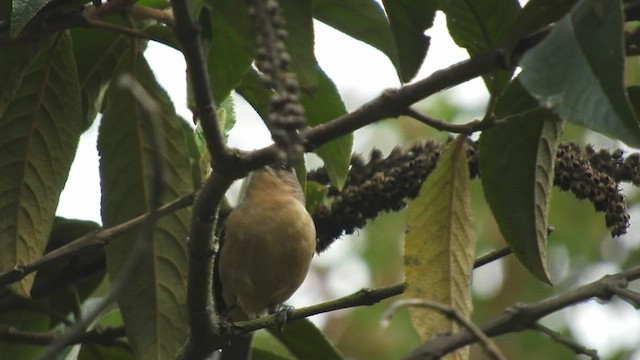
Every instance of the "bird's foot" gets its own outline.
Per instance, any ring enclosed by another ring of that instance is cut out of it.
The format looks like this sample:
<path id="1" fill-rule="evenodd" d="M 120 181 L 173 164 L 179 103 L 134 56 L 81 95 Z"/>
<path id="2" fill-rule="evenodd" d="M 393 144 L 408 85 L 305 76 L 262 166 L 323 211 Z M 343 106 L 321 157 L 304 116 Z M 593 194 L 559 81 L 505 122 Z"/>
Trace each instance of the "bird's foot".
<path id="1" fill-rule="evenodd" d="M 271 313 L 276 315 L 276 320 L 278 324 L 278 328 L 280 332 L 284 332 L 284 328 L 288 319 L 293 311 L 294 307 L 287 305 L 282 304 L 278 306 L 269 313 Z"/>

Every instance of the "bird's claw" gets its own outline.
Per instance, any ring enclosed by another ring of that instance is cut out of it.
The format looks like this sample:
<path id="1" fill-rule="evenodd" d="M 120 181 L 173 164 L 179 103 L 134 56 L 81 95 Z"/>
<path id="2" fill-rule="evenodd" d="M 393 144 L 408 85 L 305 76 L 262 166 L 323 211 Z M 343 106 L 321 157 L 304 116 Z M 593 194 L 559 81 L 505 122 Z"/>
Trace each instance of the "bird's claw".
<path id="1" fill-rule="evenodd" d="M 290 315 L 293 311 L 294 307 L 287 305 L 282 304 L 274 312 L 276 316 L 276 320 L 278 324 L 278 329 L 280 332 L 284 332 L 284 328 L 288 319 Z"/>

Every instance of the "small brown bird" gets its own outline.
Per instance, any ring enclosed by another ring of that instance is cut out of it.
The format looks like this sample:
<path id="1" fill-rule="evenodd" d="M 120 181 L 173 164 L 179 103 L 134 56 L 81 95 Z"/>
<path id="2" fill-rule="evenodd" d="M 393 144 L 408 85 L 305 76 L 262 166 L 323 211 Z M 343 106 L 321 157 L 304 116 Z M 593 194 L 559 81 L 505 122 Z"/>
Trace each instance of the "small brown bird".
<path id="1" fill-rule="evenodd" d="M 276 311 L 298 288 L 306 277 L 316 246 L 316 233 L 313 221 L 306 209 L 304 195 L 293 170 L 289 168 L 266 167 L 255 171 L 249 177 L 244 199 L 227 218 L 216 261 L 216 272 L 214 287 L 216 298 L 216 309 L 222 316 L 234 321 L 254 319 Z M 243 341 L 231 341 L 229 348 L 223 350 L 222 359 L 247 359 L 251 338 L 246 336 Z M 238 347 L 245 347 L 244 352 L 237 353 Z"/>

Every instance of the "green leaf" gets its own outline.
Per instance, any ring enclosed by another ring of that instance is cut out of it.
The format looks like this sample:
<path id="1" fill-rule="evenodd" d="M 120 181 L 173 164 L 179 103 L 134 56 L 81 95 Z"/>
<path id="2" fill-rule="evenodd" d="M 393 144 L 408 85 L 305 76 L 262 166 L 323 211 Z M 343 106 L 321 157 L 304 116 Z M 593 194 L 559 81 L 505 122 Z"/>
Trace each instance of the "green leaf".
<path id="1" fill-rule="evenodd" d="M 114 74 L 115 69 L 123 55 L 130 45 L 130 40 L 125 36 L 102 30 L 76 28 L 70 31 L 73 41 L 73 49 L 76 59 L 82 94 L 83 119 L 85 127 L 89 127 L 94 121 L 101 106 L 104 92 Z"/>
<path id="2" fill-rule="evenodd" d="M 471 276 L 475 256 L 476 238 L 470 204 L 468 163 L 465 153 L 465 136 L 460 136 L 448 145 L 441 156 L 435 169 L 423 184 L 419 196 L 408 205 L 407 232 L 405 243 L 405 276 L 407 287 L 404 294 L 406 298 L 422 299 L 439 303 L 454 309 L 469 319 L 472 310 L 471 295 Z M 422 308 L 410 308 L 411 321 L 421 339 L 425 340 L 435 335 L 458 330 L 460 325 L 438 312 Z M 469 350 L 458 350 L 463 353 Z"/>
<path id="3" fill-rule="evenodd" d="M 432 27 L 438 2 L 437 0 L 382 0 L 388 17 L 396 48 L 400 70 L 398 72 L 400 79 L 403 83 L 409 82 L 416 74 L 423 62 L 430 44 L 430 37 L 424 34 L 426 30 Z"/>
<path id="4" fill-rule="evenodd" d="M 13 269 L 15 265 L 30 262 L 40 257 L 43 253 L 48 239 L 59 197 L 67 178 L 83 126 L 81 119 L 80 91 L 70 38 L 67 33 L 61 33 L 58 39 L 36 56 L 23 58 L 27 63 L 20 76 L 12 78 L 17 81 L 2 99 L 0 113 L 0 144 L 3 154 L 0 158 L 0 171 L 3 175 L 0 181 L 0 245 L 0 271 L 4 272 Z M 18 295 L 28 296 L 32 285 L 34 275 L 30 275 L 18 283 L 11 286 Z M 0 57 L 14 58 L 15 54 L 2 51 Z"/>
<path id="5" fill-rule="evenodd" d="M 86 343 L 88 344 L 83 344 L 77 358 L 79 360 L 93 360 L 98 359 L 121 360 L 133 360 L 135 359 L 132 353 L 125 348 L 124 347 L 112 345 L 113 346 L 107 346 L 96 344 Z"/>
<path id="6" fill-rule="evenodd" d="M 305 114 L 308 121 L 308 125 L 313 126 L 325 123 L 346 113 L 346 109 L 338 91 L 331 79 L 318 67 L 319 79 L 316 91 L 312 93 L 303 93 L 301 97 L 301 103 L 305 109 Z M 348 134 L 331 141 L 319 147 L 314 151 L 323 161 L 332 184 L 338 188 L 341 189 L 346 179 L 349 169 L 353 139 L 353 134 Z"/>
<path id="7" fill-rule="evenodd" d="M 622 28 L 623 24 L 622 8 L 619 1 L 581 0 L 564 19 L 559 21 L 549 35 L 537 46 L 526 53 L 521 62 L 522 69 L 521 80 L 523 85 L 543 106 L 557 112 L 562 118 L 624 142 L 629 146 L 640 147 L 640 128 L 631 107 L 624 87 L 623 74 L 624 61 Z"/>
<path id="8" fill-rule="evenodd" d="M 266 88 L 260 78 L 260 76 L 255 69 L 251 68 L 245 75 L 236 90 L 254 109 L 261 117 L 262 119 L 266 119 L 268 115 L 270 100 L 273 93 L 271 90 Z"/>
<path id="9" fill-rule="evenodd" d="M 0 56 L 0 78 L 3 79 L 0 83 L 0 113 L 6 109 L 8 103 L 12 101 L 22 81 L 26 71 L 29 71 L 29 65 L 33 62 L 36 57 L 49 47 L 51 43 L 50 39 L 30 44 L 24 44 L 3 46 Z"/>
<path id="10" fill-rule="evenodd" d="M 547 264 L 547 236 L 548 210 L 552 187 L 555 154 L 561 133 L 561 122 L 553 114 L 536 106 L 535 100 L 531 98 L 516 79 L 497 102 L 496 116 L 508 120 L 482 132 L 480 139 L 480 168 L 482 184 L 485 195 L 503 236 L 522 264 L 541 281 L 551 284 Z"/>
<path id="11" fill-rule="evenodd" d="M 222 126 L 225 136 L 228 137 L 230 130 L 234 127 L 237 120 L 235 109 L 235 103 L 232 97 L 228 97 L 219 105 L 218 110 L 220 112 L 224 111 L 225 120 Z"/>
<path id="12" fill-rule="evenodd" d="M 100 170 L 102 189 L 102 215 L 104 226 L 109 227 L 130 219 L 147 211 L 149 191 L 148 184 L 152 175 L 151 160 L 152 152 L 161 151 L 165 169 L 162 202 L 164 203 L 193 191 L 187 143 L 181 123 L 167 95 L 156 81 L 148 65 L 141 54 L 136 54 L 135 64 L 123 60 L 116 73 L 130 72 L 157 103 L 162 113 L 155 126 L 165 144 L 166 150 L 151 148 L 149 134 L 142 130 L 144 119 L 138 104 L 129 91 L 111 84 L 105 97 L 104 114 L 99 131 L 98 146 L 101 155 Z M 186 284 L 187 268 L 186 247 L 190 209 L 184 209 L 156 220 L 152 246 L 147 256 L 139 263 L 137 271 L 130 276 L 118 301 L 125 322 L 127 335 L 137 359 L 172 359 L 187 338 L 186 299 Z M 105 247 L 108 273 L 112 279 L 118 275 L 138 237 L 138 231 L 130 231 Z"/>
<path id="13" fill-rule="evenodd" d="M 281 355 L 269 351 L 265 349 L 260 349 L 254 348 L 252 351 L 252 359 L 255 360 L 291 360 L 291 358 L 289 357 L 285 357 Z"/>
<path id="14" fill-rule="evenodd" d="M 518 14 L 513 19 L 510 23 L 506 44 L 509 54 L 517 42 L 528 35 L 530 35 L 548 25 L 557 21 L 568 12 L 578 0 L 529 0 Z"/>
<path id="15" fill-rule="evenodd" d="M 104 249 L 100 247 L 95 247 L 79 253 L 53 262 L 44 266 L 37 272 L 31 292 L 32 297 L 38 298 L 48 294 L 51 307 L 61 314 L 67 315 L 72 313 L 76 307 L 90 296 L 103 280 L 105 275 L 105 258 Z M 100 226 L 96 222 L 55 217 L 53 226 L 47 246 L 46 253 L 53 251 L 88 233 L 100 230 Z M 58 323 L 60 319 L 52 319 L 52 327 Z"/>
<path id="16" fill-rule="evenodd" d="M 286 324 L 284 332 L 270 328 L 269 330 L 270 334 L 279 339 L 292 354 L 298 359 L 313 360 L 339 360 L 344 358 L 338 351 L 318 328 L 309 319 L 300 319 Z"/>
<path id="17" fill-rule="evenodd" d="M 84 343 L 81 346 L 78 356 L 78 360 L 92 360 L 96 359 L 113 360 L 135 360 L 133 354 L 129 348 L 121 346 L 95 344 L 89 343 Z M 104 329 L 109 327 L 114 328 L 122 326 L 123 322 L 120 312 L 116 309 L 114 309 L 105 314 L 98 322 L 97 327 Z M 90 309 L 90 307 L 85 305 L 85 311 Z M 95 304 L 95 302 L 89 302 L 89 305 Z"/>
<path id="18" fill-rule="evenodd" d="M 199 141 L 204 141 L 203 139 L 199 140 L 197 134 L 188 122 L 180 117 L 180 122 L 187 145 L 189 158 L 189 162 L 191 169 L 191 175 L 193 184 L 195 189 L 199 189 L 202 185 L 203 174 L 200 162 L 202 151 L 207 151 L 205 146 L 202 150 L 200 147 Z"/>
<path id="19" fill-rule="evenodd" d="M 172 28 L 163 24 L 156 24 L 145 28 L 145 32 L 156 41 L 172 48 L 179 51 L 180 47 L 176 39 Z"/>
<path id="20" fill-rule="evenodd" d="M 5 326 L 13 327 L 22 331 L 45 332 L 49 329 L 50 322 L 49 315 L 27 309 L 15 309 L 12 311 L 6 311 L 0 312 L 0 325 Z M 0 343 L 0 358 L 4 360 L 7 359 L 37 359 L 39 354 L 42 352 L 42 347 L 38 345 L 11 343 L 7 340 Z M 40 299 L 34 302 L 34 306 L 45 307 L 49 307 L 48 299 Z"/>
<path id="21" fill-rule="evenodd" d="M 167 8 L 169 4 L 167 1 L 163 0 L 137 0 L 135 5 L 141 6 L 159 9 L 163 9 Z"/>
<path id="22" fill-rule="evenodd" d="M 354 0 L 350 1 L 334 0 L 313 0 L 313 16 L 318 20 L 356 39 L 364 42 L 379 50 L 387 56 L 394 65 L 399 75 L 401 74 L 401 69 L 393 36 L 389 23 L 385 14 L 379 3 L 372 0 Z"/>
<path id="23" fill-rule="evenodd" d="M 317 182 L 313 181 L 307 181 L 305 189 L 306 207 L 309 213 L 314 214 L 319 205 L 326 205 L 327 201 L 327 196 L 328 190 L 327 186 L 325 186 Z"/>
<path id="24" fill-rule="evenodd" d="M 245 1 L 227 0 L 208 0 L 212 9 L 211 14 L 211 32 L 212 36 L 208 58 L 209 79 L 215 103 L 220 104 L 240 82 L 251 64 L 255 54 L 255 38 L 252 20 L 249 14 L 248 5 Z"/>
<path id="25" fill-rule="evenodd" d="M 318 84 L 319 78 L 318 68 L 314 50 L 314 34 L 313 29 L 312 6 L 311 0 L 280 0 L 279 3 L 283 10 L 286 22 L 285 26 L 288 36 L 286 42 L 287 50 L 291 58 L 291 62 L 289 70 L 297 75 L 297 79 L 302 89 L 309 91 L 313 91 Z"/>
<path id="26" fill-rule="evenodd" d="M 519 2 L 514 0 L 478 1 L 454 0 L 452 1 L 441 1 L 441 10 L 447 15 L 447 24 L 450 34 L 456 43 L 467 50 L 472 57 L 488 50 L 499 47 L 508 34 L 510 20 L 514 18 L 520 10 Z M 512 70 L 500 70 L 484 76 L 484 80 L 490 93 L 496 95 L 504 89 L 512 75 Z"/>
<path id="27" fill-rule="evenodd" d="M 11 26 L 10 31 L 11 37 L 16 37 L 26 25 L 49 1 L 50 0 L 12 0 Z"/>

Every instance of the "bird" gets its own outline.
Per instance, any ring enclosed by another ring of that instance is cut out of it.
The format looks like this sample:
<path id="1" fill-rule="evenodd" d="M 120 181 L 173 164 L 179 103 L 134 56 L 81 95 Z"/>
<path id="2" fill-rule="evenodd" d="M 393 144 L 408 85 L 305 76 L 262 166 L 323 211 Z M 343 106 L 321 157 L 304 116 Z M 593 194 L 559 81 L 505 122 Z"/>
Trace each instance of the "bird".
<path id="1" fill-rule="evenodd" d="M 244 197 L 239 204 L 229 215 L 224 225 L 214 266 L 214 290 L 216 311 L 220 316 L 233 322 L 253 319 L 277 312 L 283 304 L 300 287 L 308 272 L 316 247 L 316 229 L 312 218 L 306 209 L 304 194 L 294 171 L 290 166 L 276 165 L 264 167 L 254 171 L 249 175 Z M 250 359 L 250 347 L 252 334 L 229 339 L 229 345 L 223 348 L 221 358 L 237 360 Z"/>

